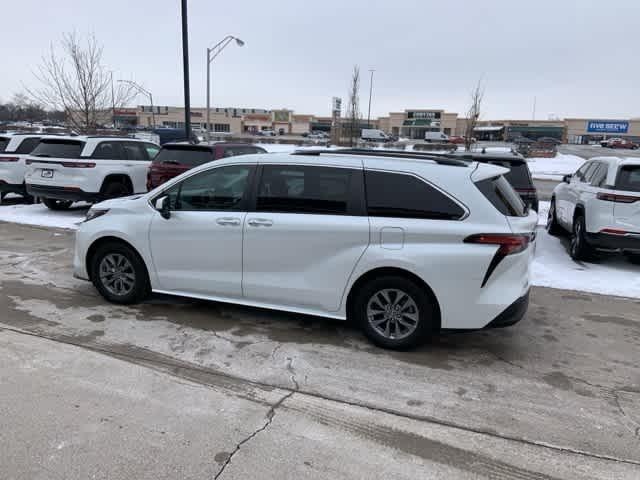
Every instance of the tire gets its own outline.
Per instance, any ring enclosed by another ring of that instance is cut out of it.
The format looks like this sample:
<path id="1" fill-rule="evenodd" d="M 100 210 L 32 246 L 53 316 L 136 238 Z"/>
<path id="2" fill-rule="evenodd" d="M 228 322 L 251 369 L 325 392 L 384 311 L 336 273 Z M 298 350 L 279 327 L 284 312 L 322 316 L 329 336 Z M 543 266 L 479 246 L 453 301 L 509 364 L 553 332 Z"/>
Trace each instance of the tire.
<path id="1" fill-rule="evenodd" d="M 90 260 L 90 274 L 92 282 L 101 295 L 111 303 L 126 305 L 139 303 L 148 297 L 151 291 L 147 268 L 144 262 L 135 250 L 126 244 L 118 242 L 110 242 L 100 245 Z"/>
<path id="2" fill-rule="evenodd" d="M 124 183 L 119 181 L 113 180 L 105 184 L 102 190 L 102 194 L 105 199 L 109 199 L 123 197 L 131 195 L 131 190 L 128 185 Z"/>
<path id="3" fill-rule="evenodd" d="M 560 235 L 563 231 L 557 220 L 556 212 L 555 199 L 552 199 L 549 210 L 548 215 L 546 227 L 547 232 L 551 235 L 556 236 Z"/>
<path id="4" fill-rule="evenodd" d="M 593 250 L 587 243 L 585 236 L 585 219 L 583 214 L 578 214 L 574 220 L 573 225 L 573 230 L 571 238 L 570 253 L 571 256 L 574 260 L 579 261 L 589 260 L 593 254 Z"/>
<path id="5" fill-rule="evenodd" d="M 408 279 L 400 276 L 384 276 L 370 281 L 361 287 L 355 296 L 352 313 L 363 332 L 374 344 L 383 348 L 399 350 L 407 349 L 427 342 L 434 333 L 439 323 L 438 310 L 430 296 L 423 287 Z M 393 318 L 388 317 L 393 314 Z"/>
<path id="6" fill-rule="evenodd" d="M 51 210 L 58 211 L 66 210 L 70 208 L 73 202 L 72 201 L 68 201 L 49 198 L 43 198 L 42 200 L 46 207 Z"/>

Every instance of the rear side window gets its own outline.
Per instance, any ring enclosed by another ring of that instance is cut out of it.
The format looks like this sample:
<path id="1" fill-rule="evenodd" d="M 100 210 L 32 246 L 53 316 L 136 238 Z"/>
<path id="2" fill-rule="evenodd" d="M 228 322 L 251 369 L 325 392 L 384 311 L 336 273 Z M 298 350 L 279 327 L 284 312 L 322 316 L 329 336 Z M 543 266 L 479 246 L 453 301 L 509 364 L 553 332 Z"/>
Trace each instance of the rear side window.
<path id="1" fill-rule="evenodd" d="M 0 152 L 4 152 L 10 140 L 9 138 L 5 137 L 0 137 Z"/>
<path id="2" fill-rule="evenodd" d="M 386 217 L 457 220 L 465 216 L 465 210 L 454 201 L 438 190 L 425 182 L 411 175 L 395 173 L 372 171 L 365 171 L 365 177 L 368 215 L 372 217 Z"/>
<path id="3" fill-rule="evenodd" d="M 361 174 L 357 175 L 357 171 L 346 168 L 342 168 L 307 166 L 280 166 L 268 165 L 263 167 L 262 176 L 259 184 L 256 211 L 336 215 L 350 215 L 349 202 L 352 180 L 361 182 Z"/>
<path id="4" fill-rule="evenodd" d="M 31 155 L 39 157 L 66 158 L 70 159 L 75 158 L 79 158 L 84 146 L 84 142 L 71 140 L 41 140 L 37 147 L 31 152 Z"/>
<path id="5" fill-rule="evenodd" d="M 154 159 L 160 150 L 160 147 L 154 144 L 150 143 L 146 143 L 145 142 L 144 147 L 146 149 L 148 158 L 150 159 Z"/>
<path id="6" fill-rule="evenodd" d="M 479 181 L 474 184 L 498 211 L 507 216 L 516 216 L 521 217 L 527 215 L 526 206 L 507 180 L 503 176 L 499 176 Z"/>
<path id="7" fill-rule="evenodd" d="M 607 164 L 598 162 L 598 168 L 595 170 L 590 182 L 591 186 L 599 187 L 603 185 L 605 181 L 607 176 L 608 168 Z"/>
<path id="8" fill-rule="evenodd" d="M 631 166 L 624 166 L 620 169 L 617 177 L 616 182 L 615 188 L 621 190 L 629 191 L 640 192 L 640 165 L 635 165 Z"/>
<path id="9" fill-rule="evenodd" d="M 120 142 L 100 142 L 96 147 L 91 157 L 92 159 L 111 160 L 122 160 L 127 158 L 124 150 L 120 144 Z"/>
<path id="10" fill-rule="evenodd" d="M 194 167 L 208 162 L 214 159 L 211 150 L 207 148 L 189 147 L 163 147 L 154 159 L 155 162 L 162 163 L 176 164 Z"/>
<path id="11" fill-rule="evenodd" d="M 147 161 L 148 159 L 147 153 L 142 143 L 136 142 L 121 142 L 121 146 L 124 150 L 125 156 L 128 160 L 143 161 Z"/>
<path id="12" fill-rule="evenodd" d="M 40 141 L 40 137 L 34 137 L 30 138 L 24 138 L 14 153 L 18 154 L 29 154 L 33 151 Z"/>
<path id="13" fill-rule="evenodd" d="M 487 163 L 500 166 L 509 169 L 509 172 L 504 175 L 505 177 L 514 188 L 519 189 L 527 189 L 532 188 L 532 183 L 528 167 L 526 163 L 522 161 L 516 161 L 512 162 L 504 160 L 489 160 Z"/>

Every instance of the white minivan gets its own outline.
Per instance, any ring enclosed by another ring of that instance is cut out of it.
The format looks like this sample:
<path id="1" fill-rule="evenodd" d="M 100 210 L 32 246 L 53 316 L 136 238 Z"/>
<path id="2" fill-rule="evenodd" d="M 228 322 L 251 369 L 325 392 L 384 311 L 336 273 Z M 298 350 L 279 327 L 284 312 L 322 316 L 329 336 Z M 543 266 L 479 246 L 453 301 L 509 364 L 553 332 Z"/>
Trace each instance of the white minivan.
<path id="1" fill-rule="evenodd" d="M 93 206 L 77 232 L 74 259 L 74 275 L 91 282 L 107 300 L 124 305 L 141 301 L 153 292 L 343 319 L 352 318 L 375 344 L 389 348 L 406 348 L 423 342 L 441 329 L 476 329 L 508 326 L 520 320 L 527 310 L 537 214 L 529 211 L 503 175 L 509 170 L 493 165 L 400 152 L 351 150 L 282 154 L 256 154 L 217 160 L 189 171 L 144 195 L 107 201 Z"/>
<path id="2" fill-rule="evenodd" d="M 425 132 L 425 141 L 430 143 L 431 142 L 435 142 L 448 143 L 449 141 L 449 136 L 441 132 L 437 131 L 435 132 Z"/>

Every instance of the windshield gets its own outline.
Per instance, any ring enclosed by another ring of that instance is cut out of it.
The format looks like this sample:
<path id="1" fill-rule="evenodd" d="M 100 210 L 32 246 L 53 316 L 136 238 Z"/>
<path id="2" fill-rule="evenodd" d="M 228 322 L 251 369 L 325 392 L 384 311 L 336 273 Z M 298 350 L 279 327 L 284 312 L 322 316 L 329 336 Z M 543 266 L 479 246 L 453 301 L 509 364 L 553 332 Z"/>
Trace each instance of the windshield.
<path id="1" fill-rule="evenodd" d="M 212 161 L 214 158 L 211 150 L 207 148 L 189 147 L 163 147 L 153 161 L 156 163 L 164 163 L 185 165 L 193 167 Z"/>
<path id="2" fill-rule="evenodd" d="M 532 184 L 528 168 L 524 161 L 491 160 L 485 163 L 487 163 L 504 167 L 511 170 L 504 175 L 510 184 L 516 189 L 525 189 L 532 188 Z"/>
<path id="3" fill-rule="evenodd" d="M 640 192 L 640 165 L 633 165 L 631 166 L 623 166 L 620 170 L 616 181 L 615 188 L 619 190 L 638 192 Z"/>
<path id="4" fill-rule="evenodd" d="M 31 152 L 31 156 L 41 157 L 64 158 L 70 159 L 73 158 L 79 158 L 85 142 L 72 140 L 41 140 L 37 147 Z"/>

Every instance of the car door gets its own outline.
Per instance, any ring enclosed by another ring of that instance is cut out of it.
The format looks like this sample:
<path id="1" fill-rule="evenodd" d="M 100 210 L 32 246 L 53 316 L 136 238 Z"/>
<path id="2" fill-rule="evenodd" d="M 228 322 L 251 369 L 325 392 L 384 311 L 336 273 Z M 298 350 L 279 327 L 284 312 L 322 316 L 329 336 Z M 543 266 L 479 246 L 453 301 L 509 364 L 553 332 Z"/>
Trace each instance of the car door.
<path id="1" fill-rule="evenodd" d="M 242 291 L 242 249 L 243 227 L 249 190 L 255 166 L 247 164 L 218 166 L 192 175 L 159 194 L 154 200 L 169 195 L 170 209 L 170 218 L 165 219 L 158 212 L 152 219 L 149 235 L 149 242 L 155 268 L 160 285 L 160 290 L 206 296 L 240 298 Z"/>
<path id="2" fill-rule="evenodd" d="M 261 167 L 256 192 L 255 208 L 247 215 L 244 228 L 243 291 L 245 298 L 265 304 L 320 310 L 328 312 L 337 311 L 349 278 L 358 260 L 369 244 L 369 221 L 365 213 L 362 163 L 350 159 L 344 159 L 332 166 L 266 164 Z"/>
<path id="3" fill-rule="evenodd" d="M 584 179 L 586 172 L 592 167 L 593 162 L 589 161 L 582 165 L 571 178 L 568 186 L 564 191 L 564 198 L 557 198 L 559 215 L 562 222 L 566 227 L 571 228 L 574 212 L 584 186 Z"/>
<path id="4" fill-rule="evenodd" d="M 125 170 L 132 182 L 133 188 L 133 193 L 143 193 L 147 191 L 146 181 L 151 162 L 149 155 L 144 143 L 127 141 L 128 142 L 120 142 L 124 151 L 125 159 L 123 163 Z"/>

